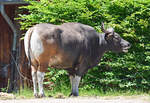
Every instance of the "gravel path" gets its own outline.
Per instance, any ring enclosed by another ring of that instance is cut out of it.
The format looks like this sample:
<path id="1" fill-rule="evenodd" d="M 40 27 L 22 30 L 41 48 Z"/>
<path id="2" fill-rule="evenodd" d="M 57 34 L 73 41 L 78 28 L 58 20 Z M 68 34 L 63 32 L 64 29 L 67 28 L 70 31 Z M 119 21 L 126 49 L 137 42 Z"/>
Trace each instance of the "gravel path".
<path id="1" fill-rule="evenodd" d="M 150 97 L 148 96 L 139 96 L 133 97 L 135 96 L 126 97 L 122 96 L 118 96 L 116 97 L 97 97 L 99 98 L 95 97 L 85 97 L 71 98 L 59 99 L 51 98 L 35 99 L 21 99 L 5 100 L 0 100 L 0 103 L 150 103 Z"/>

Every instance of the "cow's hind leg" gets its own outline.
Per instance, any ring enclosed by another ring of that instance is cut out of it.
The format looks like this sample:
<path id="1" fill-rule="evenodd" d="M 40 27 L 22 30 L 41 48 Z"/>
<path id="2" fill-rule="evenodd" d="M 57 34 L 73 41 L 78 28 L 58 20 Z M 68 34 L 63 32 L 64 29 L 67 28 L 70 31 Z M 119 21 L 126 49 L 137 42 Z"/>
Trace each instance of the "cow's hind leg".
<path id="1" fill-rule="evenodd" d="M 41 97 L 45 97 L 43 86 L 43 82 L 45 73 L 40 71 L 37 71 L 38 84 L 39 90 L 39 95 L 40 99 Z"/>
<path id="2" fill-rule="evenodd" d="M 34 91 L 34 95 L 37 99 L 38 96 L 37 87 L 37 73 L 36 69 L 32 66 L 31 65 L 32 71 L 31 75 L 32 73 L 32 78 Z"/>
<path id="3" fill-rule="evenodd" d="M 70 75 L 70 79 L 72 90 L 72 91 L 70 95 L 71 97 L 71 95 L 75 96 L 79 96 L 79 90 L 78 89 L 81 78 L 81 76 L 75 75 L 74 76 Z"/>

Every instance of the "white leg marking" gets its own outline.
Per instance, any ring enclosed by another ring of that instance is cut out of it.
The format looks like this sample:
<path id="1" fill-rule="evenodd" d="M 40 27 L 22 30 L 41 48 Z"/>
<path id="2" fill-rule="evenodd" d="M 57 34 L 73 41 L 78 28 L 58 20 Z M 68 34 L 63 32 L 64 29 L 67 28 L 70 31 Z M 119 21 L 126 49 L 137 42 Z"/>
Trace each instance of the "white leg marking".
<path id="1" fill-rule="evenodd" d="M 72 87 L 73 77 L 72 75 L 71 75 L 69 76 L 71 85 Z"/>
<path id="2" fill-rule="evenodd" d="M 43 86 L 43 82 L 45 73 L 43 72 L 37 71 L 38 84 L 39 90 L 39 96 L 41 97 L 45 96 Z"/>
<path id="3" fill-rule="evenodd" d="M 37 93 L 37 72 L 33 71 L 32 72 L 32 78 L 34 91 L 34 95 L 36 98 L 38 94 Z"/>
<path id="4" fill-rule="evenodd" d="M 74 96 L 78 96 L 79 95 L 78 91 L 78 87 L 81 79 L 81 77 L 76 75 L 73 77 L 74 76 L 70 76 L 70 79 L 72 87 L 72 93 Z"/>

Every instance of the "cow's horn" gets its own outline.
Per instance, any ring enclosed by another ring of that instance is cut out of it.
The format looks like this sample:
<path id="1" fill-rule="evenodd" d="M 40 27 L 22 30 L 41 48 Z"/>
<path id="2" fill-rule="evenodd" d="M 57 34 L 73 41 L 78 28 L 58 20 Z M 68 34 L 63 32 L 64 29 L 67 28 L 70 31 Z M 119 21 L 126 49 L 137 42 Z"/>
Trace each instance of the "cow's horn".
<path id="1" fill-rule="evenodd" d="M 102 21 L 101 26 L 101 31 L 105 33 L 106 31 L 104 28 L 104 23 Z"/>

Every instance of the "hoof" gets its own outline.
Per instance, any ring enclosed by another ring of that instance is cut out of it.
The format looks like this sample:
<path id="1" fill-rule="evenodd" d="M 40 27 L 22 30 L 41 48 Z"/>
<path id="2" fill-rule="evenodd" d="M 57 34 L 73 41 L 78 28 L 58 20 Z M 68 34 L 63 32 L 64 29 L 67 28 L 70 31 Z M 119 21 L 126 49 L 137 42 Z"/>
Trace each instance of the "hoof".
<path id="1" fill-rule="evenodd" d="M 38 94 L 36 92 L 34 95 L 35 98 L 38 98 Z"/>
<path id="2" fill-rule="evenodd" d="M 69 97 L 73 96 L 72 92 L 69 96 Z"/>
<path id="3" fill-rule="evenodd" d="M 68 96 L 71 97 L 77 97 L 80 96 L 76 93 L 72 93 Z"/>
<path id="4" fill-rule="evenodd" d="M 41 98 L 46 97 L 45 94 L 40 94 L 39 93 L 38 98 Z"/>

